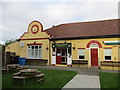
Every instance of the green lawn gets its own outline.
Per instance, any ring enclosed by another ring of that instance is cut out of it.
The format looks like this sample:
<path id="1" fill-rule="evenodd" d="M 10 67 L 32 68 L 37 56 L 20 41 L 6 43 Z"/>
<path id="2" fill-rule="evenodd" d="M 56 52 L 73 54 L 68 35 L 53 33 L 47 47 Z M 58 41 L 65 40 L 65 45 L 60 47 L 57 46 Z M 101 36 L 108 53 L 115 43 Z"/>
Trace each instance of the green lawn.
<path id="1" fill-rule="evenodd" d="M 100 78 L 101 88 L 119 88 L 120 86 L 120 72 L 119 74 L 117 73 L 112 73 L 104 72 L 100 72 Z"/>
<path id="2" fill-rule="evenodd" d="M 44 73 L 45 75 L 45 79 L 44 81 L 39 83 L 35 83 L 34 78 L 29 78 L 26 80 L 26 84 L 24 86 L 20 86 L 14 85 L 12 79 L 12 74 L 14 73 L 7 74 L 3 74 L 2 83 L 3 88 L 61 88 L 69 81 L 78 73 L 74 71 L 55 70 L 45 69 L 38 69 Z"/>

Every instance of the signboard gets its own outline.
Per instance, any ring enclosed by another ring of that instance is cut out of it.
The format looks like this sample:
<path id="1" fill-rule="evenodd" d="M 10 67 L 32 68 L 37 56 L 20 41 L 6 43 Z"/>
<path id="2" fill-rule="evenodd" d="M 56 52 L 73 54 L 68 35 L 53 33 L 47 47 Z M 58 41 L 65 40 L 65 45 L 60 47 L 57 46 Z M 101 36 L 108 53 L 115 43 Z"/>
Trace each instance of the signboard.
<path id="1" fill-rule="evenodd" d="M 69 47 L 67 48 L 71 47 L 71 43 L 54 43 L 56 44 L 52 44 L 53 49 L 54 48 L 61 47 Z"/>
<path id="2" fill-rule="evenodd" d="M 120 43 L 105 43 L 105 45 L 116 45 L 120 44 Z"/>
<path id="3" fill-rule="evenodd" d="M 20 46 L 23 47 L 24 47 L 24 42 L 22 41 L 20 41 Z"/>
<path id="4" fill-rule="evenodd" d="M 107 45 L 115 45 L 120 44 L 120 41 L 104 41 L 104 44 Z"/>

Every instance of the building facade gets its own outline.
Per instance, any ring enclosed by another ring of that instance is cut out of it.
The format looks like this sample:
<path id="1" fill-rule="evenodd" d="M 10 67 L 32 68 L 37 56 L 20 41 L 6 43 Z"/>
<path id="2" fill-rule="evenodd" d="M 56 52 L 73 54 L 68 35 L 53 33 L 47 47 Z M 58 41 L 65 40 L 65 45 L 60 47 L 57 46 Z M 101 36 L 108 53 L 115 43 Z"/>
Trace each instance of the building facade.
<path id="1" fill-rule="evenodd" d="M 108 20 L 89 22 L 72 23 L 66 24 L 62 24 L 57 26 L 53 26 L 53 27 L 46 30 L 43 30 L 43 26 L 40 22 L 36 21 L 31 22 L 28 27 L 28 31 L 23 34 L 17 42 L 11 44 L 6 47 L 6 52 L 16 52 L 16 55 L 18 55 L 21 57 L 26 57 L 28 62 L 32 60 L 32 63 L 36 63 L 34 62 L 40 63 L 46 61 L 47 65 L 58 66 L 62 65 L 66 66 L 75 67 L 98 67 L 108 69 L 113 69 L 118 70 L 120 66 L 119 67 L 120 59 L 119 53 L 120 49 L 120 45 L 118 29 L 118 19 L 113 19 L 115 20 Z M 40 61 L 42 62 L 37 62 Z"/>

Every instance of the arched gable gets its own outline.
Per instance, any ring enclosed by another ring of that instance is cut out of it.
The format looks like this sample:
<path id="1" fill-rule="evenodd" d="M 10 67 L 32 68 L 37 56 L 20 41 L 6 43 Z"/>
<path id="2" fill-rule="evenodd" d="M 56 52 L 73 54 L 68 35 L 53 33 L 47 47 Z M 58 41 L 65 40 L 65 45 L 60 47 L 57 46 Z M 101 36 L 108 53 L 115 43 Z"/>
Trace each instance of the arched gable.
<path id="1" fill-rule="evenodd" d="M 29 24 L 28 29 L 28 31 L 23 34 L 20 38 L 20 40 L 31 40 L 36 39 L 34 40 L 38 39 L 36 40 L 41 39 L 49 39 L 50 37 L 50 35 L 46 32 L 43 30 L 43 28 L 42 24 L 38 21 L 33 21 Z"/>

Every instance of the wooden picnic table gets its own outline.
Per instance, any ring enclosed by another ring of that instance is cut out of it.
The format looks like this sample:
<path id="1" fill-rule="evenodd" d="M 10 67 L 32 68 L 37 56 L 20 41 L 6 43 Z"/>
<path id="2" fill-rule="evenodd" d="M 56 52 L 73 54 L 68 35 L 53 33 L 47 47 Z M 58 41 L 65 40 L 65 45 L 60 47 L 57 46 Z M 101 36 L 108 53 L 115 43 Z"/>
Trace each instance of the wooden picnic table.
<path id="1" fill-rule="evenodd" d="M 24 75 L 29 73 L 30 76 L 35 76 L 37 71 L 37 69 L 23 69 L 18 72 L 21 72 L 21 75 L 24 76 L 26 76 Z"/>
<path id="2" fill-rule="evenodd" d="M 10 68 L 8 69 L 15 68 L 19 67 L 19 64 L 8 64 L 7 67 Z"/>
<path id="3" fill-rule="evenodd" d="M 44 80 L 44 74 L 41 73 L 41 71 L 39 71 L 36 69 L 21 69 L 23 70 L 19 70 L 19 72 L 13 74 L 13 81 L 15 82 L 16 81 L 20 81 L 18 83 L 19 85 L 21 80 L 24 86 L 25 83 L 25 79 L 30 76 L 30 77 L 34 77 L 36 80 L 36 82 L 39 82 Z"/>

